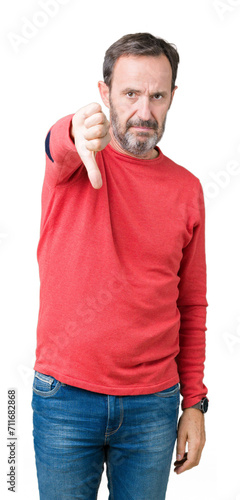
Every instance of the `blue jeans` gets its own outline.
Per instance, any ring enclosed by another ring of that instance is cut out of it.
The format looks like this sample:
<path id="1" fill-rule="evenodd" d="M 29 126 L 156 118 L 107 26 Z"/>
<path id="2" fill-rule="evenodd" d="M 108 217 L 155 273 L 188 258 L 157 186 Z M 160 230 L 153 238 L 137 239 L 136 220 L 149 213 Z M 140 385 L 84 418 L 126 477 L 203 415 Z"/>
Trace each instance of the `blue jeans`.
<path id="1" fill-rule="evenodd" d="M 35 372 L 34 376 L 32 404 L 33 414 L 33 435 L 40 500 L 60 500 L 71 499 L 96 500 L 105 461 L 109 496 L 109 500 L 164 500 L 165 498 L 173 451 L 176 439 L 180 397 L 179 383 L 165 390 L 147 395 L 120 396 L 108 395 L 70 386 L 57 381 L 54 377 Z"/>

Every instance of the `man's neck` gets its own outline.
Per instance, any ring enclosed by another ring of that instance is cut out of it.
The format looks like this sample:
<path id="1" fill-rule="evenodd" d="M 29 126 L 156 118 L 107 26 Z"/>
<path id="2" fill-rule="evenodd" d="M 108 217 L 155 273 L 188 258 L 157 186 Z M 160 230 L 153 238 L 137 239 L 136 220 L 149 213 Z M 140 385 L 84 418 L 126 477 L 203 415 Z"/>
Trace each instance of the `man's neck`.
<path id="1" fill-rule="evenodd" d="M 144 155 L 142 156 L 138 156 L 134 155 L 122 148 L 118 141 L 116 139 L 113 133 L 111 127 L 109 131 L 109 132 L 111 136 L 110 146 L 114 149 L 123 154 L 139 159 L 143 159 L 145 160 L 157 158 L 159 155 L 157 149 L 153 149 L 148 152 Z"/>

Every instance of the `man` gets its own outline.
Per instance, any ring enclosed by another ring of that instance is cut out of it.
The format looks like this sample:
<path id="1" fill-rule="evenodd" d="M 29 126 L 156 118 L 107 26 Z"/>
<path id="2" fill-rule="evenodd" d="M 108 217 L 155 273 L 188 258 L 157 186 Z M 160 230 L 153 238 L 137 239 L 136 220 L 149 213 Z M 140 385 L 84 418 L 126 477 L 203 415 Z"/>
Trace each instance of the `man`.
<path id="1" fill-rule="evenodd" d="M 101 98 L 110 111 L 110 124 L 98 103 L 91 103 L 55 123 L 46 136 L 46 168 L 42 194 L 41 234 L 37 252 L 41 283 L 33 398 L 34 441 L 40 497 L 45 500 L 75 498 L 90 500 L 96 499 L 105 460 L 111 500 L 161 500 L 165 498 L 174 445 L 177 438 L 175 472 L 179 474 L 198 465 L 205 442 L 204 413 L 207 409 L 207 389 L 203 382 L 205 354 L 206 306 L 205 218 L 203 192 L 199 179 L 186 169 L 167 158 L 157 146 L 164 132 L 167 114 L 177 88 L 175 84 L 179 57 L 175 46 L 147 32 L 123 36 L 106 51 L 103 68 L 104 80 L 98 83 Z M 182 414 L 178 422 L 180 391 L 182 395 Z"/>

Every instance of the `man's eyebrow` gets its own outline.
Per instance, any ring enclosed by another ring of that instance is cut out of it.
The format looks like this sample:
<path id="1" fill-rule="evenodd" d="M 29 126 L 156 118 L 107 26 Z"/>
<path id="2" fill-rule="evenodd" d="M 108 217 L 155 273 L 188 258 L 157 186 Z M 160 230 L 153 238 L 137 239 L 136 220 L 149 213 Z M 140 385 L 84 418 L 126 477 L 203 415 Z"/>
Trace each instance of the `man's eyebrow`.
<path id="1" fill-rule="evenodd" d="M 124 89 L 120 92 L 123 94 L 126 94 L 130 92 L 134 93 L 141 94 L 141 90 L 136 89 L 132 87 L 128 87 Z M 163 96 L 164 98 L 167 94 L 167 91 L 156 91 L 152 93 L 151 92 L 150 96 L 155 96 L 153 95 L 159 94 Z"/>
<path id="2" fill-rule="evenodd" d="M 130 92 L 141 93 L 141 91 L 133 88 L 132 87 L 128 87 L 122 90 L 123 95 L 124 94 Z"/>

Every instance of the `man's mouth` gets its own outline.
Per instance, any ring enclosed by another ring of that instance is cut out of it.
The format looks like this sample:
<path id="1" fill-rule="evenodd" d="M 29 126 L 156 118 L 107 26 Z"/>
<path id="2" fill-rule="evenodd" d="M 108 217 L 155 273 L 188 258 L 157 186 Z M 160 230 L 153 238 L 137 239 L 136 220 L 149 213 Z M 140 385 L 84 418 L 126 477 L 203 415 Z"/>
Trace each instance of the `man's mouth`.
<path id="1" fill-rule="evenodd" d="M 133 128 L 136 130 L 142 131 L 146 131 L 153 130 L 152 127 L 147 127 L 135 126 L 130 127 Z"/>

